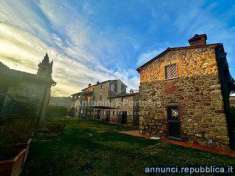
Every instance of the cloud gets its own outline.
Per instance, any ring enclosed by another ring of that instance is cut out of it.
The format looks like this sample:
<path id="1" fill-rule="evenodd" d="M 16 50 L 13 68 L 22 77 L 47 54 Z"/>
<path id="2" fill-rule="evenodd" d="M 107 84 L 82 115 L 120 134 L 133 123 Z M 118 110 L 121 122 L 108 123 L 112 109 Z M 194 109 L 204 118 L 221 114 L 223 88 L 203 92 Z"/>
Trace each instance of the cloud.
<path id="1" fill-rule="evenodd" d="M 20 0 L 9 0 L 5 1 L 0 1 L 0 60 L 12 68 L 30 72 L 36 73 L 38 64 L 42 59 L 46 51 L 54 61 L 53 76 L 57 84 L 53 89 L 53 95 L 60 96 L 68 95 L 77 92 L 88 84 L 109 79 L 122 79 L 131 89 L 137 89 L 139 84 L 139 79 L 138 74 L 135 70 L 137 66 L 143 64 L 161 52 L 164 48 L 178 46 L 186 42 L 189 37 L 196 33 L 206 32 L 210 42 L 223 42 L 228 53 L 228 57 L 230 68 L 235 62 L 232 58 L 235 57 L 234 45 L 235 39 L 235 29 L 234 25 L 228 25 L 227 19 L 233 18 L 232 8 L 228 8 L 222 16 L 213 13 L 219 4 L 205 5 L 204 1 L 189 1 L 183 0 L 179 3 L 170 1 L 159 2 L 131 1 L 116 2 L 116 1 L 107 1 L 95 2 L 87 0 L 72 1 L 58 0 Z M 235 75 L 235 70 L 231 69 L 233 75 Z"/>
<path id="2" fill-rule="evenodd" d="M 26 71 L 36 73 L 37 65 L 41 60 L 47 51 L 49 54 L 50 58 L 54 60 L 53 76 L 57 84 L 53 89 L 53 95 L 60 96 L 69 95 L 80 90 L 82 88 L 86 86 L 89 82 L 94 83 L 97 81 L 103 81 L 109 79 L 123 79 L 126 83 L 132 87 L 137 86 L 134 80 L 136 79 L 136 75 L 130 74 L 126 70 L 119 71 L 115 71 L 106 67 L 102 56 L 105 54 L 111 56 L 115 50 L 116 44 L 110 41 L 100 34 L 98 35 L 93 35 L 90 27 L 73 6 L 69 3 L 62 1 L 58 3 L 54 1 L 40 1 L 40 3 L 34 3 L 37 1 L 32 1 L 28 3 L 28 1 L 19 2 L 10 0 L 6 2 L 0 2 L 0 19 L 3 23 L 0 23 L 0 57 L 2 61 L 12 68 Z M 88 8 L 88 6 L 84 7 L 82 8 Z"/>
<path id="3" fill-rule="evenodd" d="M 186 13 L 177 13 L 175 19 L 176 19 L 174 24 L 178 32 L 185 36 L 191 36 L 197 33 L 206 33 L 208 36 L 208 42 L 213 43 L 223 43 L 226 51 L 228 53 L 227 58 L 229 65 L 231 66 L 235 64 L 235 60 L 234 59 L 235 55 L 235 51 L 233 47 L 235 44 L 235 25 L 229 25 L 229 21 L 225 20 L 232 15 L 231 13 L 234 9 L 235 5 L 231 6 L 229 10 L 225 10 L 221 5 L 215 2 L 210 4 L 205 5 L 202 0 L 196 4 L 192 3 L 184 8 L 186 10 L 181 9 Z M 222 9 L 224 13 L 218 14 L 213 13 L 218 9 Z M 230 67 L 230 70 L 235 77 L 235 70 Z"/>
<path id="4" fill-rule="evenodd" d="M 165 50 L 163 49 L 153 49 L 155 50 L 151 50 L 143 53 L 138 57 L 137 62 L 137 67 L 138 67 L 144 64 L 148 61 L 150 60 Z"/>

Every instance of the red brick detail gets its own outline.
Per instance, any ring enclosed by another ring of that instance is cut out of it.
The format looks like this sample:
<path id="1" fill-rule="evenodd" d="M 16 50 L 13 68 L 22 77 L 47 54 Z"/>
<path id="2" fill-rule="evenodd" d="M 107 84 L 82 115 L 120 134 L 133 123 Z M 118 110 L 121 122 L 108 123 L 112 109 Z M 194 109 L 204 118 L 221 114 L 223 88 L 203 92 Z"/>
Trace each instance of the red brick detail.
<path id="1" fill-rule="evenodd" d="M 220 147 L 210 147 L 203 145 L 200 144 L 196 142 L 190 143 L 191 142 L 179 141 L 170 140 L 165 137 L 161 137 L 161 141 L 169 144 L 177 145 L 187 148 L 191 148 L 199 150 L 204 152 L 208 152 L 216 154 L 218 154 L 226 156 L 235 158 L 235 151 L 233 150 L 227 149 Z"/>
<path id="2" fill-rule="evenodd" d="M 215 110 L 216 113 L 224 113 L 224 110 Z"/>
<path id="3" fill-rule="evenodd" d="M 171 94 L 175 93 L 176 89 L 176 85 L 175 87 L 174 83 L 168 82 L 170 83 L 166 83 L 165 86 L 165 93 L 167 94 Z"/>

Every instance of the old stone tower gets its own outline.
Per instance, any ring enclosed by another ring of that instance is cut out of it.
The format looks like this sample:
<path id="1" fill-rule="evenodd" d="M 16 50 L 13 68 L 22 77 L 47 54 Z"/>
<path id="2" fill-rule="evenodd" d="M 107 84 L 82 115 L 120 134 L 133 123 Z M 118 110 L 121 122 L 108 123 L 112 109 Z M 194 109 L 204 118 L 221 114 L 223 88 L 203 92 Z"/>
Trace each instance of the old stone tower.
<path id="1" fill-rule="evenodd" d="M 45 56 L 44 57 L 44 58 L 40 64 L 39 62 L 37 76 L 41 79 L 45 81 L 44 92 L 42 98 L 41 107 L 39 113 L 40 118 L 38 118 L 42 121 L 44 119 L 46 111 L 46 109 L 48 105 L 50 99 L 51 93 L 51 86 L 54 85 L 55 85 L 55 83 L 52 79 L 52 73 L 53 61 L 50 62 L 49 58 L 47 52 Z"/>
<path id="2" fill-rule="evenodd" d="M 38 121 L 42 121 L 44 119 L 45 115 L 46 108 L 49 102 L 51 90 L 51 86 L 53 86 L 56 84 L 52 78 L 52 70 L 53 62 L 50 62 L 47 53 L 42 61 L 38 66 L 37 74 L 33 74 L 16 70 L 11 69 L 6 66 L 0 62 L 0 118 L 5 118 L 13 116 L 18 117 L 22 116 L 23 117 L 37 117 Z"/>
<path id="3" fill-rule="evenodd" d="M 234 89 L 234 82 L 230 75 L 225 52 L 222 44 L 218 43 L 212 44 L 206 44 L 207 37 L 205 34 L 193 36 L 189 41 L 189 46 L 170 48 L 167 49 L 142 66 L 137 69 L 140 75 L 140 129 L 144 132 L 149 132 L 156 135 L 176 140 L 186 140 L 204 145 L 221 146 L 225 147 L 229 146 L 235 148 L 234 139 L 235 120 L 230 116 L 229 105 L 229 95 L 231 90 Z"/>
<path id="4" fill-rule="evenodd" d="M 45 79 L 51 79 L 52 69 L 53 65 L 53 61 L 51 61 L 50 63 L 49 58 L 47 53 L 44 57 L 44 58 L 40 64 L 39 62 L 37 75 Z"/>

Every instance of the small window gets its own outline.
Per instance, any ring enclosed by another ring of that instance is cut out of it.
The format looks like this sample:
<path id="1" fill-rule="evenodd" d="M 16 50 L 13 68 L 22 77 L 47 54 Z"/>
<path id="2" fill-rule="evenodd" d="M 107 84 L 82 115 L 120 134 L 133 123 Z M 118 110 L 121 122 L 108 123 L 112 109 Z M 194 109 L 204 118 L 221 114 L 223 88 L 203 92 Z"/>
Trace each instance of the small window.
<path id="1" fill-rule="evenodd" d="M 100 95 L 100 101 L 102 101 L 102 95 Z"/>
<path id="2" fill-rule="evenodd" d="M 173 64 L 165 66 L 165 79 L 172 79 L 177 78 L 178 74 L 177 76 L 177 68 L 176 64 Z"/>

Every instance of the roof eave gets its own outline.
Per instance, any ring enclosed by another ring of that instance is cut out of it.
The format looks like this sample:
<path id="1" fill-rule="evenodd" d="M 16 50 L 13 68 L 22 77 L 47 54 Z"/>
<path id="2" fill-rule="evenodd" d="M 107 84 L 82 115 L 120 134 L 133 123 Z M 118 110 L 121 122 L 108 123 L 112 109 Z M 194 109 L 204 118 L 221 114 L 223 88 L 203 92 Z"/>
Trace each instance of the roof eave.
<path id="1" fill-rule="evenodd" d="M 168 48 L 153 58 L 141 66 L 136 69 L 139 73 L 141 70 L 141 69 L 148 65 L 157 59 L 165 54 L 169 51 L 172 51 L 186 49 L 193 49 L 197 48 L 212 47 L 220 47 L 222 46 L 223 48 L 223 44 L 221 43 L 215 43 L 211 44 L 204 45 L 190 46 L 186 46 L 180 47 Z"/>
<path id="2" fill-rule="evenodd" d="M 143 68 L 147 65 L 151 63 L 158 58 L 166 53 L 171 49 L 169 48 L 166 49 L 162 52 L 153 58 L 151 59 L 147 62 L 141 66 L 136 69 L 139 73 L 142 68 Z"/>

